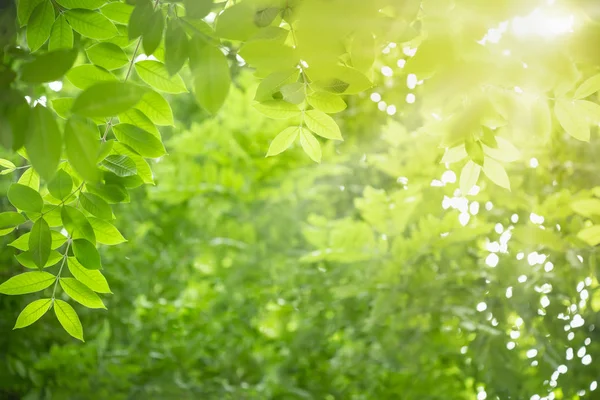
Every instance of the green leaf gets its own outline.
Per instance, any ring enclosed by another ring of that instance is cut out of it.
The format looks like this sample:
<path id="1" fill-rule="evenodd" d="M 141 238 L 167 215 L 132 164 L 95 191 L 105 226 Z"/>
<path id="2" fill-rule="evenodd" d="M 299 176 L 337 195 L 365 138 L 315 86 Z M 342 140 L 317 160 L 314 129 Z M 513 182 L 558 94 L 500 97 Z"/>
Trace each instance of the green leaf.
<path id="1" fill-rule="evenodd" d="M 135 107 L 142 112 L 155 124 L 161 126 L 173 126 L 174 124 L 173 114 L 169 103 L 158 93 L 152 90 L 148 90 L 144 95 L 139 103 Z"/>
<path id="2" fill-rule="evenodd" d="M 101 13 L 94 11 L 82 9 L 73 9 L 65 12 L 64 14 L 72 28 L 83 36 L 93 39 L 108 39 L 117 35 L 118 31 L 114 24 Z"/>
<path id="3" fill-rule="evenodd" d="M 303 149 L 308 156 L 314 161 L 320 163 L 322 155 L 320 143 L 318 141 L 309 131 L 305 129 L 300 129 L 300 142 Z"/>
<path id="4" fill-rule="evenodd" d="M 71 176 L 66 172 L 62 169 L 59 169 L 53 178 L 48 184 L 48 190 L 52 196 L 59 200 L 63 200 L 71 194 L 73 186 L 73 181 Z"/>
<path id="5" fill-rule="evenodd" d="M 563 100 L 556 101 L 554 109 L 556 117 L 563 128 L 569 135 L 576 139 L 584 141 L 589 141 L 590 137 L 590 127 L 584 111 L 576 105 L 573 101 Z"/>
<path id="6" fill-rule="evenodd" d="M 77 52 L 73 50 L 55 50 L 44 54 L 38 55 L 31 61 L 23 64 L 21 68 L 21 80 L 27 83 L 36 84 L 60 80 L 63 76 L 72 66 L 77 56 Z"/>
<path id="7" fill-rule="evenodd" d="M 14 171 L 16 168 L 15 164 L 8 160 L 0 158 L 0 167 L 7 168 L 0 172 L 0 175 L 5 175 Z"/>
<path id="8" fill-rule="evenodd" d="M 188 92 L 182 79 L 179 75 L 170 76 L 164 64 L 153 60 L 145 60 L 135 63 L 135 69 L 141 80 L 155 89 L 167 93 L 181 93 Z"/>
<path id="9" fill-rule="evenodd" d="M 224 103 L 227 97 L 231 83 L 229 65 L 225 56 L 217 47 L 205 43 L 197 39 L 191 43 L 192 47 L 190 54 L 190 67 L 194 76 L 194 93 L 197 100 L 201 107 L 213 114 L 217 113 Z"/>
<path id="10" fill-rule="evenodd" d="M 176 74 L 183 66 L 188 57 L 189 46 L 187 34 L 180 24 L 178 20 L 170 20 L 167 23 L 167 27 L 165 35 L 165 66 L 169 74 L 172 75 Z"/>
<path id="11" fill-rule="evenodd" d="M 91 270 L 83 267 L 75 257 L 69 257 L 67 261 L 69 270 L 74 277 L 90 289 L 98 293 L 112 293 L 105 278 L 99 270 Z"/>
<path id="12" fill-rule="evenodd" d="M 125 52 L 118 46 L 112 43 L 98 43 L 93 45 L 86 50 L 86 54 L 92 63 L 108 70 L 112 70 L 117 69 L 129 63 L 129 59 Z"/>
<path id="13" fill-rule="evenodd" d="M 107 169 L 115 174 L 120 177 L 124 177 L 137 175 L 137 167 L 135 162 L 129 157 L 125 155 L 109 155 L 103 160 L 102 165 Z"/>
<path id="14" fill-rule="evenodd" d="M 345 102 L 337 95 L 332 93 L 324 92 L 315 92 L 308 96 L 307 100 L 310 105 L 316 109 L 323 112 L 328 113 L 335 113 L 343 111 L 347 106 Z"/>
<path id="15" fill-rule="evenodd" d="M 111 73 L 94 65 L 88 64 L 73 67 L 66 75 L 67 79 L 76 87 L 83 90 L 100 82 L 111 81 L 117 81 L 116 77 Z"/>
<path id="16" fill-rule="evenodd" d="M 106 221 L 95 217 L 90 217 L 90 222 L 95 232 L 98 243 L 109 245 L 116 245 L 127 241 L 117 229 L 113 225 Z"/>
<path id="17" fill-rule="evenodd" d="M 72 299 L 86 307 L 93 309 L 107 309 L 98 295 L 82 283 L 73 278 L 61 278 L 59 281 L 62 288 L 66 294 L 72 298 Z"/>
<path id="18" fill-rule="evenodd" d="M 86 189 L 90 192 L 95 194 L 101 197 L 105 200 L 110 204 L 114 204 L 124 202 L 129 202 L 129 195 L 127 190 L 125 186 L 121 183 L 108 183 L 103 184 L 98 183 L 96 184 L 87 184 Z"/>
<path id="19" fill-rule="evenodd" d="M 585 242 L 591 246 L 597 246 L 600 242 L 600 225 L 596 225 L 589 227 L 582 230 L 577 234 L 577 237 Z"/>
<path id="20" fill-rule="evenodd" d="M 124 144 L 126 144 L 143 157 L 150 157 L 154 158 L 162 156 L 166 154 L 162 141 L 150 133 L 136 126 L 129 124 L 123 123 L 113 126 L 113 131 L 117 139 Z"/>
<path id="21" fill-rule="evenodd" d="M 576 200 L 571 203 L 571 207 L 573 211 L 581 215 L 590 217 L 594 215 L 600 215 L 600 199 L 590 198 L 588 199 L 584 199 Z"/>
<path id="22" fill-rule="evenodd" d="M 34 224 L 30 233 L 29 242 L 29 250 L 31 253 L 32 259 L 36 266 L 42 269 L 48 260 L 51 249 L 52 239 L 48 223 L 43 218 L 39 218 Z"/>
<path id="23" fill-rule="evenodd" d="M 103 219 L 112 219 L 113 214 L 111 208 L 108 203 L 98 196 L 94 194 L 82 192 L 79 197 L 80 203 L 83 209 L 93 215 Z"/>
<path id="24" fill-rule="evenodd" d="M 28 168 L 21 176 L 18 181 L 19 184 L 24 184 L 22 185 L 28 186 L 37 191 L 39 191 L 40 185 L 40 179 L 38 173 L 32 168 Z"/>
<path id="25" fill-rule="evenodd" d="M 192 18 L 198 19 L 203 18 L 209 13 L 213 5 L 213 0 L 184 0 L 183 2 L 185 7 L 186 15 Z"/>
<path id="26" fill-rule="evenodd" d="M 317 110 L 310 110 L 304 113 L 304 122 L 311 131 L 324 138 L 343 141 L 340 130 L 333 118 L 322 112 Z"/>
<path id="27" fill-rule="evenodd" d="M 55 18 L 54 8 L 50 0 L 44 0 L 37 5 L 31 14 L 28 21 L 26 35 L 28 47 L 34 52 L 40 48 L 49 38 Z"/>
<path id="28" fill-rule="evenodd" d="M 86 117 L 110 117 L 126 111 L 138 104 L 146 91 L 144 88 L 134 84 L 117 82 L 101 82 L 89 87 L 75 99 L 72 110 L 73 112 Z"/>
<path id="29" fill-rule="evenodd" d="M 100 172 L 96 165 L 96 160 L 99 150 L 99 132 L 95 125 L 85 119 L 76 117 L 71 117 L 67 122 L 65 128 L 65 139 L 66 153 L 70 164 L 81 177 L 86 181 L 97 182 L 100 178 Z"/>
<path id="30" fill-rule="evenodd" d="M 160 9 L 156 9 L 151 15 L 147 22 L 147 26 L 142 35 L 142 43 L 144 51 L 144 54 L 149 55 L 148 56 L 153 54 L 159 46 L 161 41 L 164 28 L 164 17 L 162 12 Z"/>
<path id="31" fill-rule="evenodd" d="M 49 254 L 48 259 L 41 268 L 34 262 L 32 250 L 28 250 L 16 256 L 17 261 L 23 266 L 27 268 L 37 270 L 43 268 L 47 268 L 52 266 L 56 264 L 63 259 L 63 255 L 55 250 L 51 250 Z"/>
<path id="32" fill-rule="evenodd" d="M 129 39 L 133 39 L 138 37 L 142 35 L 148 28 L 148 23 L 153 14 L 153 8 L 152 3 L 148 0 L 141 0 L 137 1 L 135 7 L 131 13 L 128 25 L 128 35 Z"/>
<path id="33" fill-rule="evenodd" d="M 472 161 L 482 166 L 484 162 L 484 154 L 482 144 L 478 141 L 471 138 L 465 141 L 465 148 L 467 153 Z"/>
<path id="34" fill-rule="evenodd" d="M 58 320 L 65 331 L 75 338 L 80 340 L 84 343 L 83 332 L 83 328 L 76 312 L 69 304 L 62 300 L 55 299 L 54 304 L 54 309 Z"/>
<path id="35" fill-rule="evenodd" d="M 301 104 L 305 99 L 305 93 L 306 89 L 304 84 L 299 82 L 292 83 L 282 86 L 280 90 L 283 97 L 284 101 L 294 104 Z"/>
<path id="36" fill-rule="evenodd" d="M 297 81 L 300 71 L 296 68 L 292 68 L 282 71 L 274 72 L 261 81 L 256 91 L 255 100 L 262 102 L 269 100 L 273 100 L 273 94 L 279 91 L 283 86 Z"/>
<path id="37" fill-rule="evenodd" d="M 137 154 L 128 147 L 122 144 L 117 142 L 113 147 L 116 154 L 121 155 L 126 155 L 130 158 L 135 162 L 137 171 L 137 175 L 142 179 L 144 183 L 150 184 L 154 184 L 152 171 L 147 161 L 142 157 Z"/>
<path id="38" fill-rule="evenodd" d="M 26 251 L 29 250 L 29 242 L 30 232 L 24 234 L 12 242 L 7 245 L 11 246 L 22 251 Z M 51 244 L 51 249 L 54 250 L 60 247 L 66 242 L 67 238 L 59 232 L 55 231 L 51 231 L 51 237 L 52 241 Z"/>
<path id="39" fill-rule="evenodd" d="M 38 105 L 32 110 L 31 117 L 28 125 L 29 129 L 29 133 L 26 138 L 25 145 L 31 164 L 38 174 L 46 180 L 50 180 L 57 168 L 60 158 L 62 150 L 62 138 L 55 117 L 49 109 Z"/>
<path id="40" fill-rule="evenodd" d="M 262 8 L 257 10 L 254 16 L 254 21 L 255 25 L 262 28 L 268 26 L 272 23 L 282 10 L 278 7 L 268 7 Z"/>
<path id="41" fill-rule="evenodd" d="M 247 2 L 239 2 L 221 12 L 219 15 L 216 22 L 216 32 L 219 37 L 226 39 L 245 41 L 247 40 L 258 31 L 259 27 L 254 23 L 255 12 L 255 8 Z"/>
<path id="42" fill-rule="evenodd" d="M 118 23 L 127 25 L 134 7 L 128 4 L 120 2 L 110 2 L 103 6 L 100 10 L 104 15 L 113 21 Z"/>
<path id="43" fill-rule="evenodd" d="M 287 119 L 293 117 L 298 116 L 302 113 L 297 105 L 291 104 L 281 100 L 270 100 L 265 102 L 257 103 L 254 106 L 257 111 L 271 118 L 278 119 Z"/>
<path id="44" fill-rule="evenodd" d="M 8 295 L 18 295 L 38 292 L 52 285 L 55 281 L 56 277 L 48 272 L 40 271 L 35 271 L 33 272 L 27 272 L 14 276 L 0 285 L 0 293 Z"/>
<path id="45" fill-rule="evenodd" d="M 576 99 L 581 99 L 586 98 L 600 90 L 600 73 L 591 77 L 585 81 L 579 86 L 575 92 L 574 97 Z"/>
<path id="46" fill-rule="evenodd" d="M 477 183 L 482 167 L 470 160 L 466 164 L 462 169 L 459 180 L 459 184 L 462 195 L 466 196 L 474 185 Z"/>
<path id="47" fill-rule="evenodd" d="M 73 32 L 65 17 L 61 14 L 55 20 L 52 28 L 48 46 L 48 50 L 52 51 L 62 49 L 73 49 Z"/>
<path id="48" fill-rule="evenodd" d="M 88 9 L 90 10 L 97 9 L 102 6 L 105 2 L 105 0 L 56 0 L 56 2 L 65 8 L 70 9 Z"/>
<path id="49" fill-rule="evenodd" d="M 44 203 L 40 194 L 35 190 L 28 186 L 17 183 L 13 183 L 8 190 L 7 196 L 11 204 L 19 210 L 28 211 L 34 211 L 41 212 Z"/>
<path id="50" fill-rule="evenodd" d="M 483 149 L 485 154 L 499 161 L 506 162 L 512 162 L 517 160 L 521 158 L 521 153 L 512 143 L 505 139 L 499 136 L 496 136 L 497 148 L 493 148 L 483 145 Z"/>
<path id="51" fill-rule="evenodd" d="M 0 215 L 0 229 L 4 230 L 5 229 L 13 228 L 24 223 L 26 220 L 24 216 L 19 213 L 15 212 L 2 212 Z"/>
<path id="52" fill-rule="evenodd" d="M 266 155 L 267 157 L 272 156 L 279 154 L 288 149 L 298 136 L 300 134 L 301 128 L 296 126 L 292 126 L 285 129 L 276 136 L 273 140 Z"/>
<path id="53" fill-rule="evenodd" d="M 19 0 L 17 3 L 17 13 L 19 22 L 21 27 L 26 25 L 32 13 L 37 6 L 47 0 Z"/>
<path id="54" fill-rule="evenodd" d="M 147 131 L 152 134 L 159 139 L 161 139 L 161 135 L 157 128 L 149 118 L 142 112 L 138 109 L 131 109 L 126 112 L 118 115 L 119 121 L 121 123 L 126 123 L 138 126 L 142 129 Z"/>
<path id="55" fill-rule="evenodd" d="M 94 231 L 90 223 L 86 217 L 82 212 L 71 206 L 63 205 L 61 212 L 61 217 L 64 227 L 72 238 L 82 238 L 86 239 L 94 244 L 96 240 Z"/>
<path id="56" fill-rule="evenodd" d="M 33 324 L 38 320 L 51 308 L 53 303 L 51 298 L 45 298 L 36 300 L 28 304 L 22 311 L 17 318 L 17 320 L 12 330 L 26 327 Z"/>
<path id="57" fill-rule="evenodd" d="M 295 67 L 300 61 L 295 49 L 283 43 L 279 43 L 272 40 L 253 40 L 245 43 L 241 48 L 238 53 L 248 64 L 257 69 L 261 76 L 277 71 Z"/>
<path id="58" fill-rule="evenodd" d="M 312 77 L 315 81 L 313 86 L 332 93 L 357 94 L 370 88 L 373 84 L 363 73 L 353 68 L 342 66 L 336 66 L 329 69 L 328 68 L 326 76 Z"/>
<path id="59" fill-rule="evenodd" d="M 509 190 L 510 192 L 510 181 L 508 176 L 503 166 L 497 161 L 489 157 L 485 157 L 483 167 L 483 171 L 486 176 L 493 182 L 498 185 Z"/>
<path id="60" fill-rule="evenodd" d="M 89 241 L 85 239 L 74 239 L 72 245 L 74 254 L 76 258 L 85 268 L 92 269 L 102 269 L 101 259 L 97 249 L 95 245 Z"/>

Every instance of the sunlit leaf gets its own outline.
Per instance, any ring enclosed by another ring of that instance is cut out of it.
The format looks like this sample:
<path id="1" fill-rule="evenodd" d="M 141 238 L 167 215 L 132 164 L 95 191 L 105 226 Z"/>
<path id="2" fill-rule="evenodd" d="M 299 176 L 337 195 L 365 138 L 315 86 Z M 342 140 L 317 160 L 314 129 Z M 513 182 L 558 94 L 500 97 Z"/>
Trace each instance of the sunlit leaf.
<path id="1" fill-rule="evenodd" d="M 56 299 L 55 298 L 54 305 L 55 314 L 58 320 L 65 331 L 75 338 L 84 341 L 83 336 L 83 328 L 76 312 L 69 304 L 62 300 Z"/>

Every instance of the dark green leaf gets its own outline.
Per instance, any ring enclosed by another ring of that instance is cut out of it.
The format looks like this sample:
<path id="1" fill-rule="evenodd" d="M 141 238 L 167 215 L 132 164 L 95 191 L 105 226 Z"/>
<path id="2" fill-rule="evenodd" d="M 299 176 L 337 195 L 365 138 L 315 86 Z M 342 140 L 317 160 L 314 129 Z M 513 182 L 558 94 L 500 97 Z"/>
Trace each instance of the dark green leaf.
<path id="1" fill-rule="evenodd" d="M 186 16 L 197 19 L 203 18 L 210 12 L 213 5 L 213 0 L 185 0 L 183 1 L 185 8 Z"/>
<path id="2" fill-rule="evenodd" d="M 26 220 L 24 216 L 19 213 L 15 212 L 2 212 L 0 215 L 0 229 L 6 229 L 13 228 L 25 222 Z"/>
<path id="3" fill-rule="evenodd" d="M 66 50 L 62 49 L 49 52 L 44 54 L 38 55 L 31 61 L 22 65 L 21 70 L 21 79 L 25 82 L 35 84 L 54 81 L 61 79 L 66 72 L 71 68 L 77 56 L 77 52 L 73 50 Z"/>
<path id="4" fill-rule="evenodd" d="M 66 75 L 69 81 L 75 86 L 80 89 L 86 89 L 91 86 L 100 82 L 111 81 L 117 81 L 117 78 L 111 73 L 102 68 L 89 64 L 73 67 Z"/>
<path id="5" fill-rule="evenodd" d="M 34 224 L 30 233 L 29 242 L 29 251 L 31 252 L 32 260 L 39 268 L 43 268 L 48 260 L 51 249 L 52 239 L 48 223 L 43 218 L 39 218 Z"/>
<path id="6" fill-rule="evenodd" d="M 31 14 L 28 21 L 26 34 L 27 38 L 27 43 L 32 52 L 38 50 L 49 38 L 55 18 L 54 8 L 50 0 L 44 0 L 37 5 Z"/>
<path id="7" fill-rule="evenodd" d="M 226 57 L 219 49 L 200 40 L 200 38 L 192 42 L 192 50 L 190 54 L 190 64 L 194 77 L 194 94 L 199 104 L 205 109 L 211 113 L 216 114 L 222 106 L 228 94 L 231 83 L 229 67 Z"/>
<path id="8" fill-rule="evenodd" d="M 43 200 L 40 194 L 35 190 L 28 186 L 16 183 L 13 183 L 8 190 L 7 197 L 13 206 L 20 210 L 27 211 L 41 212 L 43 205 Z"/>
<path id="9" fill-rule="evenodd" d="M 136 2 L 135 8 L 133 10 L 130 17 L 128 27 L 128 33 L 129 39 L 133 39 L 138 37 L 142 35 L 148 27 L 148 22 L 153 14 L 153 8 L 152 3 L 148 0 L 141 0 Z"/>
<path id="10" fill-rule="evenodd" d="M 62 150 L 62 138 L 55 117 L 49 109 L 38 105 L 32 111 L 29 123 L 29 133 L 26 138 L 25 147 L 31 163 L 40 176 L 49 181 L 57 169 Z"/>
<path id="11" fill-rule="evenodd" d="M 152 55 L 159 46 L 161 41 L 165 23 L 163 13 L 158 9 L 153 12 L 147 22 L 147 26 L 142 35 L 142 43 L 145 55 Z"/>
<path id="12" fill-rule="evenodd" d="M 111 208 L 105 200 L 98 196 L 92 193 L 88 193 L 82 192 L 79 197 L 80 203 L 83 209 L 93 215 L 103 219 L 112 219 L 112 212 Z"/>
<path id="13" fill-rule="evenodd" d="M 70 163 L 76 171 L 84 180 L 94 182 L 100 180 L 100 172 L 96 165 L 96 161 L 99 150 L 100 142 L 99 132 L 95 125 L 85 119 L 77 117 L 72 117 L 67 121 L 65 129 L 65 142 L 67 157 Z"/>
<path id="14" fill-rule="evenodd" d="M 77 260 L 86 268 L 96 270 L 102 268 L 100 256 L 96 247 L 94 244 L 85 239 L 74 239 L 72 245 L 74 254 Z"/>
<path id="15" fill-rule="evenodd" d="M 53 197 L 60 200 L 64 200 L 71 193 L 73 185 L 73 181 L 71 176 L 66 172 L 62 169 L 59 169 L 53 178 L 48 184 L 48 190 Z"/>
<path id="16" fill-rule="evenodd" d="M 65 228 L 72 238 L 83 238 L 95 244 L 95 235 L 91 225 L 86 217 L 82 212 L 71 206 L 63 205 L 61 212 L 61 218 Z"/>
<path id="17" fill-rule="evenodd" d="M 178 21 L 168 20 L 165 38 L 165 65 L 167 70 L 170 75 L 176 74 L 183 66 L 188 57 L 188 37 Z"/>

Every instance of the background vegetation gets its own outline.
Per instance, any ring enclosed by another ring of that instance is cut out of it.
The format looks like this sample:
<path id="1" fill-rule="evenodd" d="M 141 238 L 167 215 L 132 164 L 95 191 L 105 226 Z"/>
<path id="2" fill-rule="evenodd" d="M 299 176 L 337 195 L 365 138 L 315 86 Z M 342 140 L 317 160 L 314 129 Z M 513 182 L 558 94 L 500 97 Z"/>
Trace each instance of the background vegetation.
<path id="1" fill-rule="evenodd" d="M 48 287 L 40 293 L 0 297 L 0 398 L 13 399 L 527 399 L 594 399 L 597 394 L 600 310 L 596 245 L 600 243 L 600 195 L 597 93 L 600 86 L 595 48 L 598 29 L 595 2 L 565 1 L 549 6 L 540 2 L 504 1 L 497 4 L 441 0 L 397 2 L 404 7 L 394 18 L 399 27 L 390 37 L 374 35 L 376 55 L 366 70 L 373 86 L 352 96 L 319 89 L 347 101 L 347 107 L 334 117 L 344 140 L 319 140 L 321 163 L 315 163 L 315 150 L 298 140 L 276 157 L 265 157 L 276 136 L 290 126 L 307 125 L 304 115 L 272 119 L 274 112 L 253 106 L 257 91 L 277 63 L 268 57 L 265 75 L 234 58 L 239 43 L 221 31 L 219 48 L 226 49 L 231 85 L 222 101 L 199 97 L 194 68 L 180 70 L 182 84 L 197 94 L 163 92 L 133 72 L 130 80 L 162 92 L 174 114 L 173 125 L 159 127 L 167 155 L 155 158 L 124 146 L 132 160 L 148 159 L 153 185 L 134 185 L 110 177 L 103 160 L 86 169 L 70 154 L 66 128 L 76 116 L 65 122 L 54 100 L 79 96 L 82 91 L 68 76 L 76 68 L 97 63 L 82 55 L 61 83 L 23 84 L 23 64 L 6 50 L 4 65 L 18 72 L 2 93 L 32 89 L 31 98 L 47 103 L 66 143 L 59 168 L 77 180 L 90 171 L 103 170 L 100 184 L 123 185 L 130 198 L 110 203 L 116 219 L 107 218 L 128 241 L 117 246 L 97 245 L 110 292 L 85 298 Z M 24 307 L 41 297 L 70 302 L 78 314 L 86 336 L 47 312 L 30 328 L 12 330 Z M 3 282 L 28 271 L 14 242 L 31 230 L 40 217 L 26 211 L 28 222 L 3 232 L 0 271 Z M 18 154 L 4 150 L 6 172 L 1 179 L 2 211 L 22 210 L 9 192 L 16 181 L 31 188 L 32 169 L 21 148 Z M 309 89 L 299 104 L 279 86 L 267 101 L 279 113 L 291 104 L 305 110 L 315 81 L 298 73 L 298 82 Z M 66 258 L 86 260 L 67 248 L 78 236 L 60 216 L 54 230 L 67 232 L 70 240 L 59 248 Z M 146 47 L 145 36 L 122 44 L 129 59 L 112 73 L 125 79 L 136 43 Z M 123 141 L 110 131 L 113 115 L 100 118 L 95 140 Z M 7 103 L 2 115 L 3 138 L 20 136 L 9 117 L 18 109 Z M 42 171 L 37 187 L 47 207 L 59 203 Z M 152 130 L 155 124 L 118 113 L 119 121 Z M 102 39 L 89 41 L 73 27 L 82 52 Z M 358 1 L 338 18 L 346 23 L 361 9 Z M 97 211 L 65 199 L 91 221 Z M 250 1 L 211 4 L 215 13 Z M 12 39 L 27 46 L 27 27 Z M 61 19 L 69 1 L 59 0 L 56 17 Z M 87 191 L 94 194 L 108 201 L 113 192 Z M 479 48 L 465 38 L 490 40 Z M 60 263 L 47 269 L 62 278 Z M 46 54 L 51 41 L 42 43 L 40 54 Z M 109 309 L 94 309 L 98 301 Z M 515 16 L 528 17 L 523 25 Z"/>

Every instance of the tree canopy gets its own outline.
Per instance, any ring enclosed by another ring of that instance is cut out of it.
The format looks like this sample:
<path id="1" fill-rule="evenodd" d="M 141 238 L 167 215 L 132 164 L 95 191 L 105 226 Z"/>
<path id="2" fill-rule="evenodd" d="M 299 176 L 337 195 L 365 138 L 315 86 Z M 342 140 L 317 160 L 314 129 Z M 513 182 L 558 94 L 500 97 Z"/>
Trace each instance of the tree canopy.
<path id="1" fill-rule="evenodd" d="M 600 241 L 600 103 L 600 9 L 595 0 L 227 0 L 15 0 L 0 3 L 0 188 L 2 192 L 0 272 L 0 397 L 10 399 L 415 399 L 516 400 L 593 399 L 597 397 L 600 311 L 597 252 Z"/>

